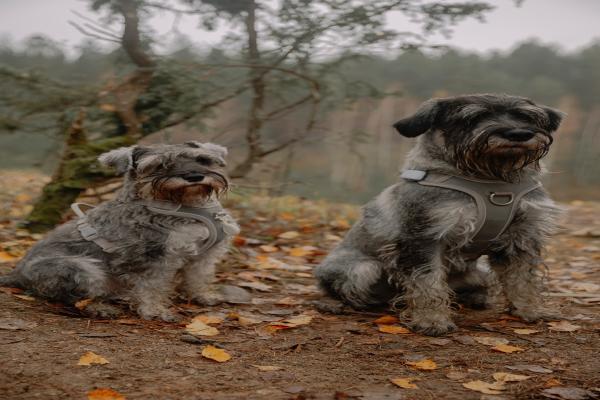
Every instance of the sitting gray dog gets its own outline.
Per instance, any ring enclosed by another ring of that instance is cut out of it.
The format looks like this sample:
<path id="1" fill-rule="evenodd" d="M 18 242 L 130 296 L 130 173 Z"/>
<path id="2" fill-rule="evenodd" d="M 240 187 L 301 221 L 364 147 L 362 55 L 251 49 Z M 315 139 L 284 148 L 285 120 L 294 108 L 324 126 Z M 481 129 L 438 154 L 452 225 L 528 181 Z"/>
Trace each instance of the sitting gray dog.
<path id="1" fill-rule="evenodd" d="M 214 303 L 219 295 L 208 287 L 214 276 L 215 263 L 222 258 L 228 249 L 231 236 L 240 232 L 237 224 L 223 209 L 218 201 L 219 195 L 227 191 L 229 184 L 225 172 L 225 158 L 227 151 L 224 147 L 210 143 L 188 142 L 184 144 L 172 145 L 134 146 L 110 151 L 100 156 L 99 161 L 125 175 L 124 186 L 114 200 L 103 203 L 85 214 L 78 203 L 72 206 L 80 218 L 60 226 L 33 247 L 11 274 L 0 279 L 0 285 L 24 288 L 41 298 L 72 304 L 78 300 L 88 298 L 94 301 L 84 309 L 92 316 L 109 317 L 118 314 L 120 310 L 106 302 L 112 299 L 123 299 L 136 308 L 139 315 L 147 319 L 157 318 L 166 321 L 173 321 L 178 318 L 169 309 L 169 297 L 179 283 L 191 300 L 201 303 Z"/>
<path id="2" fill-rule="evenodd" d="M 549 315 L 542 305 L 541 293 L 543 273 L 538 269 L 544 244 L 555 230 L 561 210 L 550 198 L 539 182 L 540 168 L 539 161 L 547 152 L 553 140 L 551 135 L 559 126 L 563 114 L 550 108 L 537 105 L 525 98 L 504 95 L 482 94 L 428 100 L 414 114 L 393 125 L 405 137 L 419 137 L 405 164 L 401 180 L 388 188 L 364 207 L 362 218 L 355 224 L 341 243 L 315 270 L 321 285 L 330 295 L 358 309 L 372 306 L 403 303 L 411 329 L 429 335 L 441 335 L 456 328 L 451 318 L 450 306 L 453 294 L 462 302 L 475 307 L 486 307 L 493 270 L 500 281 L 513 314 L 532 322 Z"/>

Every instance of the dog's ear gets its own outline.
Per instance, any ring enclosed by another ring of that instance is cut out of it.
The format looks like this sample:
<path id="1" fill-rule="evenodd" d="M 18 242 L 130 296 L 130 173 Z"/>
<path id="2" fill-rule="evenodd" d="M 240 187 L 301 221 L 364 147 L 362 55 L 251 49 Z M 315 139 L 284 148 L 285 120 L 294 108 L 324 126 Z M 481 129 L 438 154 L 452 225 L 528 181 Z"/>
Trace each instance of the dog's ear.
<path id="1" fill-rule="evenodd" d="M 123 147 L 113 150 L 107 152 L 102 154 L 98 158 L 98 160 L 102 165 L 114 168 L 118 174 L 125 174 L 133 164 L 133 159 L 134 145 L 129 147 Z"/>
<path id="2" fill-rule="evenodd" d="M 415 137 L 424 133 L 433 128 L 438 115 L 440 111 L 440 99 L 430 99 L 422 104 L 412 116 L 400 120 L 392 126 L 402 135 L 406 137 Z"/>
<path id="3" fill-rule="evenodd" d="M 547 127 L 550 132 L 553 132 L 557 130 L 559 126 L 563 119 L 566 115 L 564 112 L 548 107 L 543 107 L 543 108 L 546 113 L 548 117 L 548 122 L 549 120 Z"/>
<path id="4" fill-rule="evenodd" d="M 221 158 L 223 159 L 228 155 L 228 151 L 227 148 L 221 145 L 213 143 L 205 143 L 201 146 L 205 149 L 215 154 Z"/>

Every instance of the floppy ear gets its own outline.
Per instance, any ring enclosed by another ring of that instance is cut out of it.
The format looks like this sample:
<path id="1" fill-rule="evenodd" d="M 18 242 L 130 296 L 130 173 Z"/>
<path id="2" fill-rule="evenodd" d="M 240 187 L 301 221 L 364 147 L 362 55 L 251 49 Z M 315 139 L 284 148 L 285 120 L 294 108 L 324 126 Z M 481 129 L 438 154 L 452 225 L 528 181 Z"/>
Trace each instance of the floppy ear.
<path id="1" fill-rule="evenodd" d="M 549 122 L 547 126 L 550 132 L 556 131 L 558 128 L 563 119 L 566 115 L 564 112 L 548 107 L 543 107 L 543 108 L 546 113 L 548 117 Z"/>
<path id="2" fill-rule="evenodd" d="M 440 108 L 440 101 L 437 99 L 432 99 L 423 103 L 412 116 L 402 119 L 394 124 L 393 127 L 402 135 L 406 137 L 416 137 L 426 132 L 433 127 Z"/>
<path id="3" fill-rule="evenodd" d="M 102 165 L 114 168 L 118 174 L 125 174 L 132 165 L 133 163 L 133 157 L 134 145 L 129 147 L 123 147 L 101 154 L 98 158 L 98 160 Z"/>
<path id="4" fill-rule="evenodd" d="M 228 152 L 227 148 L 221 145 L 212 143 L 202 143 L 202 148 L 206 149 L 206 150 L 211 152 L 223 159 L 227 156 Z"/>

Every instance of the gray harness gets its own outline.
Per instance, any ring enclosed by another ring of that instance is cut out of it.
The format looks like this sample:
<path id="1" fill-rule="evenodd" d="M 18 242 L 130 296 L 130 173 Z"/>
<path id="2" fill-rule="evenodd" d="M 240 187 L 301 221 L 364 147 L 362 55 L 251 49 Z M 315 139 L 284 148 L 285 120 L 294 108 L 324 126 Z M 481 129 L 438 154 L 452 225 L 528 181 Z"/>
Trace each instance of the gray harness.
<path id="1" fill-rule="evenodd" d="M 478 218 L 470 245 L 463 250 L 466 255 L 479 256 L 486 253 L 492 241 L 496 239 L 508 228 L 514 217 L 520 201 L 524 195 L 542 186 L 540 182 L 530 179 L 515 183 L 510 183 L 502 181 L 494 181 L 448 175 L 419 170 L 406 170 L 400 175 L 403 179 L 427 186 L 439 187 L 458 191 L 468 194 L 475 200 Z"/>
<path id="2" fill-rule="evenodd" d="M 176 203 L 153 201 L 145 201 L 141 200 L 136 202 L 143 205 L 151 212 L 158 214 L 177 217 L 194 219 L 202 223 L 209 230 L 209 236 L 203 242 L 198 251 L 200 253 L 209 249 L 229 235 L 235 235 L 239 233 L 239 228 L 235 222 L 222 208 L 219 203 L 211 203 L 204 207 L 186 207 Z M 93 242 L 103 249 L 102 250 L 108 253 L 113 253 L 122 246 L 101 237 L 98 232 L 89 222 L 85 213 L 81 210 L 81 206 L 94 207 L 88 204 L 82 203 L 74 203 L 70 206 L 78 217 L 77 223 L 77 227 L 83 239 Z"/>

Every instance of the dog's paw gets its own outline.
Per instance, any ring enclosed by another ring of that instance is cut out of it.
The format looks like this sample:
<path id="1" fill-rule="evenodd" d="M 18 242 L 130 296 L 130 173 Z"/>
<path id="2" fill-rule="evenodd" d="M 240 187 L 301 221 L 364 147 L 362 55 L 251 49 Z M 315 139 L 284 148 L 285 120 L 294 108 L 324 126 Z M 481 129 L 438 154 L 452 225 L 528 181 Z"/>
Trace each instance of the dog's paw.
<path id="1" fill-rule="evenodd" d="M 440 336 L 454 331 L 458 328 L 448 316 L 439 314 L 429 314 L 431 315 L 419 316 L 413 316 L 412 320 L 409 324 L 409 328 L 414 332 L 420 333 L 429 336 Z"/>
<path id="2" fill-rule="evenodd" d="M 122 310 L 115 306 L 106 303 L 100 302 L 91 302 L 83 307 L 81 310 L 84 315 L 94 318 L 105 319 L 113 319 L 118 317 L 122 314 Z"/>
<path id="3" fill-rule="evenodd" d="M 143 305 L 138 308 L 137 312 L 143 319 L 150 320 L 161 320 L 165 322 L 169 322 L 173 323 L 182 321 L 182 317 L 174 313 L 167 308 L 162 306 L 147 305 Z"/>
<path id="4" fill-rule="evenodd" d="M 527 322 L 534 322 L 542 320 L 545 321 L 561 319 L 564 317 L 559 313 L 555 311 L 540 307 L 535 308 L 514 308 L 510 310 L 511 314 L 520 318 Z"/>

